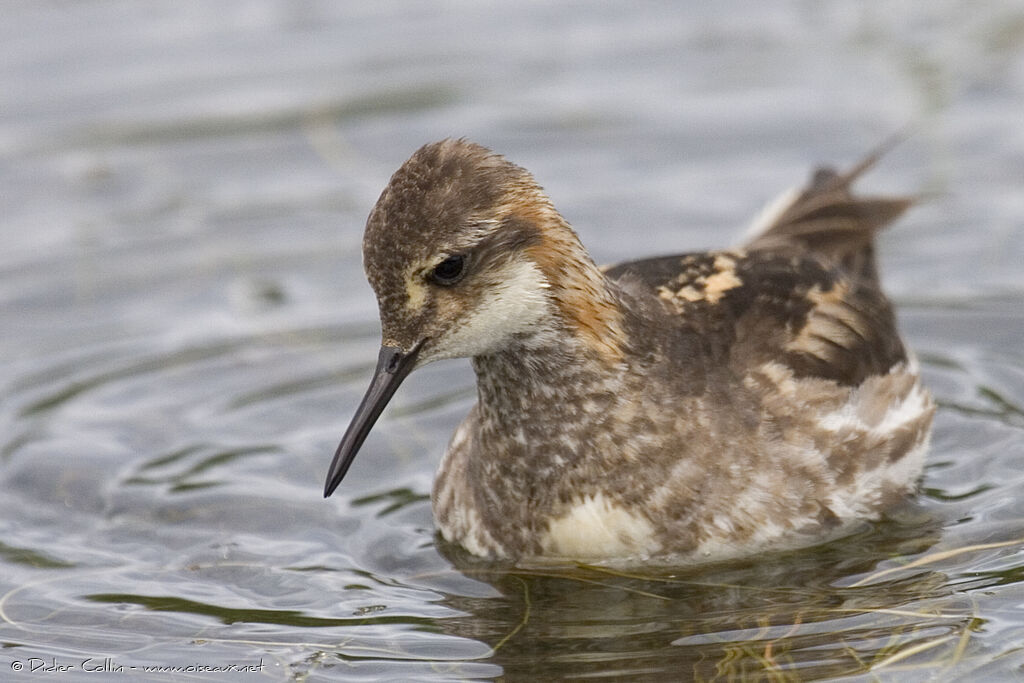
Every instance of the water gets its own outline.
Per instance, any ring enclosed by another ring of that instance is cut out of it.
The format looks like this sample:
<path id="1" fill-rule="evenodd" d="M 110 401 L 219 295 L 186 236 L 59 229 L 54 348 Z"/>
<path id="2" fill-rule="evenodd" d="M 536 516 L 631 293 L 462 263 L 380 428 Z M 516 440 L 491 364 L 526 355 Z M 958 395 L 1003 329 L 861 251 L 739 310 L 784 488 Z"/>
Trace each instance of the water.
<path id="1" fill-rule="evenodd" d="M 332 3 L 241 0 L 221 3 L 9 2 L 0 29 L 0 175 L 3 247 L 0 254 L 0 669 L 28 680 L 60 666 L 66 679 L 170 678 L 145 666 L 179 667 L 195 680 L 312 680 L 597 677 L 822 679 L 1005 679 L 1024 675 L 1024 477 L 1019 464 L 1024 453 L 1024 218 L 1024 10 L 1013 0 L 966 3 L 729 2 L 681 8 L 674 3 Z M 427 497 L 432 473 L 449 434 L 473 401 L 473 377 L 465 361 L 428 367 L 408 379 L 333 499 L 320 498 L 325 468 L 368 379 L 378 343 L 375 302 L 361 274 L 359 246 L 364 218 L 391 171 L 422 143 L 455 134 L 488 144 L 534 172 L 599 261 L 728 244 L 762 204 L 821 162 L 847 164 L 908 123 L 914 131 L 862 185 L 877 191 L 922 193 L 927 199 L 882 239 L 882 266 L 905 331 L 940 405 L 923 493 L 917 502 L 847 539 L 814 549 L 706 567 L 633 570 L 508 568 L 473 560 L 435 539 Z"/>

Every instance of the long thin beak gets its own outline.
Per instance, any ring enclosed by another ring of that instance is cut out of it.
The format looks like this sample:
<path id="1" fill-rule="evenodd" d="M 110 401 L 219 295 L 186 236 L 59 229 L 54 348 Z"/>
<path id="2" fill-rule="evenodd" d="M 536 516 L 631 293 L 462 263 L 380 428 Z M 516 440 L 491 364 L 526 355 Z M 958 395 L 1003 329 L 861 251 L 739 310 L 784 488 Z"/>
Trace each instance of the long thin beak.
<path id="1" fill-rule="evenodd" d="M 401 383 L 412 370 L 423 343 L 421 340 L 407 353 L 396 347 L 382 346 L 380 352 L 377 365 L 369 386 L 333 458 L 325 484 L 324 497 L 329 497 L 342 481 L 359 449 L 383 410 Z"/>

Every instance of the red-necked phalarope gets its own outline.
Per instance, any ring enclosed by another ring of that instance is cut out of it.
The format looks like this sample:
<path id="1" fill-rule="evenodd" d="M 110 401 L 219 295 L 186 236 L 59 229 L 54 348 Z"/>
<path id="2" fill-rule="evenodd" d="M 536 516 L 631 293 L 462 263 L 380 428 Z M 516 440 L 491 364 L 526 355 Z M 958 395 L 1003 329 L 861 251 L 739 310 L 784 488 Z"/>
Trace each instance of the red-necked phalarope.
<path id="1" fill-rule="evenodd" d="M 505 558 L 552 557 L 587 560 L 724 557 L 817 542 L 859 519 L 872 519 L 914 490 L 921 473 L 935 407 L 899 337 L 892 308 L 879 286 L 873 255 L 873 235 L 910 206 L 906 198 L 855 196 L 849 186 L 875 159 L 875 154 L 845 174 L 819 168 L 806 188 L 780 197 L 740 248 L 646 259 L 599 269 L 530 173 L 478 144 L 450 139 L 422 147 L 393 175 L 369 217 L 363 243 L 365 270 L 379 301 L 383 343 L 374 377 L 333 459 L 324 493 L 331 495 L 387 401 L 411 370 L 434 360 L 470 356 L 477 376 L 478 402 L 454 433 L 436 477 L 431 502 L 442 536 L 478 555 Z"/>

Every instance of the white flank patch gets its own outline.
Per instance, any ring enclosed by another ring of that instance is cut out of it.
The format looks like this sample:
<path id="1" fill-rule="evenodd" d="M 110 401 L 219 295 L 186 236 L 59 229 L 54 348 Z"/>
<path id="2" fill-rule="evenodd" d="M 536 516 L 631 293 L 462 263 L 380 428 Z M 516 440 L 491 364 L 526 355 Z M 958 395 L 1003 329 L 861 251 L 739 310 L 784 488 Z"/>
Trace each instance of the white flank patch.
<path id="1" fill-rule="evenodd" d="M 930 431 L 915 448 L 908 452 L 885 471 L 891 482 L 898 484 L 904 483 L 908 491 L 914 485 L 924 468 L 925 456 L 930 447 Z"/>
<path id="2" fill-rule="evenodd" d="M 655 554 L 660 548 L 654 539 L 653 529 L 649 521 L 640 516 L 634 515 L 598 493 L 582 499 L 566 514 L 550 523 L 548 530 L 541 542 L 545 555 L 574 559 L 607 558 Z"/>
<path id="3" fill-rule="evenodd" d="M 528 259 L 517 259 L 504 268 L 500 275 L 500 283 L 486 288 L 481 292 L 481 300 L 472 313 L 432 346 L 429 360 L 478 356 L 494 352 L 506 344 L 512 335 L 536 331 L 540 322 L 549 315 L 549 300 L 546 293 L 550 285 L 536 265 Z"/>
<path id="4" fill-rule="evenodd" d="M 931 408 L 930 396 L 922 387 L 919 380 L 916 380 L 910 390 L 899 402 L 895 402 L 888 408 L 880 422 L 873 424 L 866 423 L 858 413 L 858 402 L 871 399 L 859 396 L 866 389 L 862 386 L 841 409 L 822 416 L 820 423 L 822 427 L 835 432 L 851 429 L 862 431 L 869 431 L 877 435 L 885 435 L 904 425 L 917 421 Z M 902 373 L 899 369 L 891 371 L 893 373 Z"/>
<path id="5" fill-rule="evenodd" d="M 925 455 L 929 447 L 930 434 L 926 434 L 918 445 L 892 462 L 883 463 L 880 467 L 861 473 L 849 487 L 835 491 L 827 503 L 835 514 L 843 519 L 876 517 L 878 511 L 877 504 L 881 496 L 900 490 L 909 492 L 913 487 L 923 468 Z M 902 399 L 892 404 L 877 423 L 871 424 L 865 422 L 857 413 L 857 395 L 841 410 L 824 417 L 821 425 L 831 430 L 865 434 L 881 439 L 903 427 L 920 421 L 933 407 L 930 396 L 918 379 Z"/>
<path id="6" fill-rule="evenodd" d="M 915 383 L 910 391 L 899 404 L 887 411 L 881 422 L 873 427 L 876 432 L 883 434 L 889 433 L 901 426 L 917 421 L 929 409 L 931 404 L 927 392 L 923 390 L 919 381 L 915 381 Z"/>

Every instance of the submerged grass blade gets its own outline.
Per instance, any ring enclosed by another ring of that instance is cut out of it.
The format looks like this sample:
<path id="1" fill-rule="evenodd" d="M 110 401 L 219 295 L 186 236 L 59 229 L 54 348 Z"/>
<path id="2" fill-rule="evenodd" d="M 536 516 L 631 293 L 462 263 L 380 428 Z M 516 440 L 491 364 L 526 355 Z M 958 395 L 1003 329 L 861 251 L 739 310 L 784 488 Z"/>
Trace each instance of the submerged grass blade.
<path id="1" fill-rule="evenodd" d="M 865 577 L 850 585 L 851 589 L 874 583 L 880 578 L 897 572 L 931 564 L 972 552 L 1001 548 L 1024 544 L 1024 538 L 1008 541 L 973 545 L 929 554 L 912 561 L 906 564 L 879 571 Z"/>
<path id="2" fill-rule="evenodd" d="M 491 656 L 499 650 L 527 624 L 530 618 L 531 606 L 529 588 L 526 582 L 516 577 L 522 586 L 523 590 L 523 616 L 517 625 L 507 634 L 492 647 Z"/>

